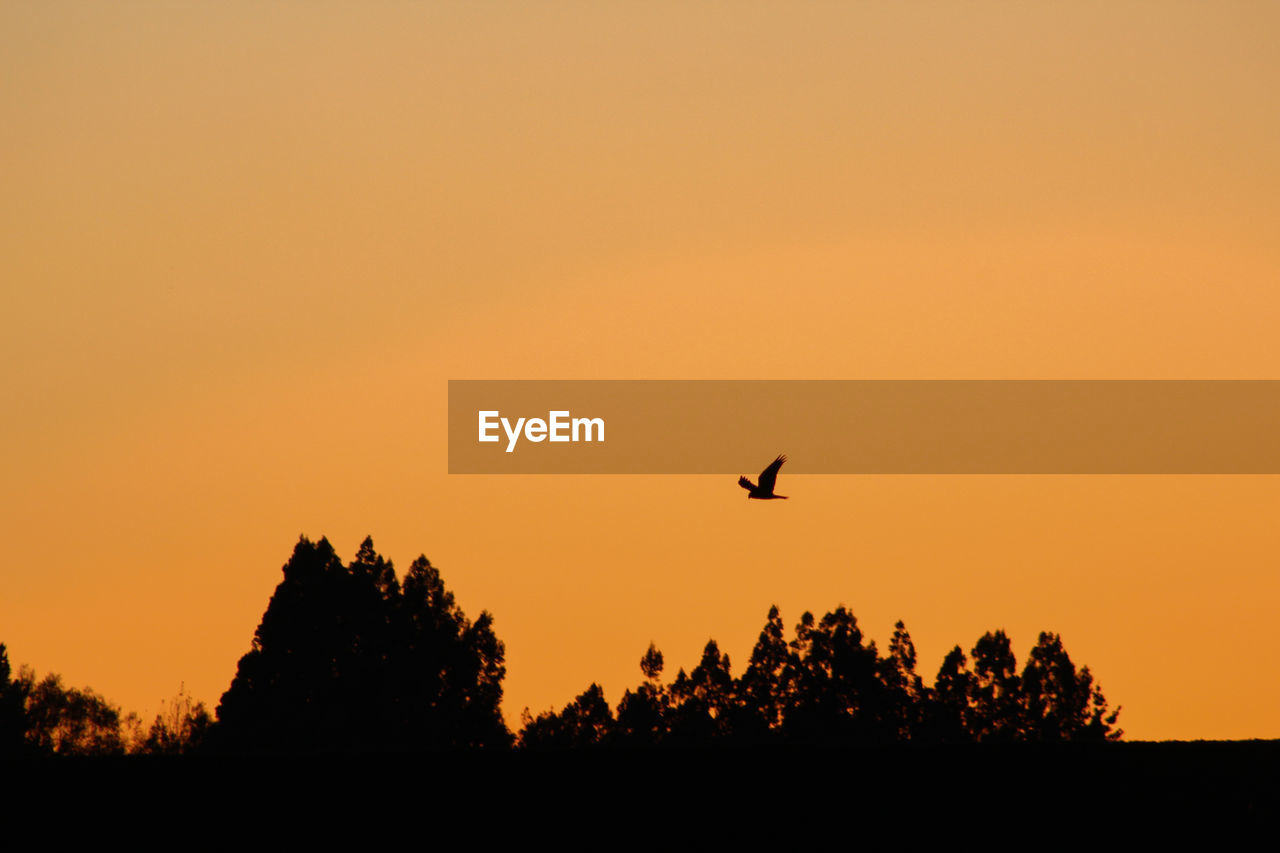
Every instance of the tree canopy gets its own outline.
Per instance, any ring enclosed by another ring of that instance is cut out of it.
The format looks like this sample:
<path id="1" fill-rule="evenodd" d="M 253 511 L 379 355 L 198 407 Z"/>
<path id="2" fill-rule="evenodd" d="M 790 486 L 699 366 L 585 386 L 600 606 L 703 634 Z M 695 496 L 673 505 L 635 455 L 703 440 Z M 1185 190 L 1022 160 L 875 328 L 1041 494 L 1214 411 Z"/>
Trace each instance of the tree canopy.
<path id="1" fill-rule="evenodd" d="M 518 740 L 507 730 L 500 710 L 506 653 L 487 611 L 470 621 L 426 556 L 419 556 L 401 578 L 366 538 L 351 562 L 343 564 L 328 541 L 301 537 L 213 719 L 182 690 L 148 730 L 91 690 L 69 688 L 53 673 L 40 680 L 25 666 L 14 677 L 5 646 L 0 643 L 0 755 L 176 754 L 208 747 L 229 752 L 342 753 L 521 746 L 530 749 L 777 744 L 993 743 L 1117 740 L 1123 733 L 1088 667 L 1076 667 L 1058 634 L 1042 632 L 1020 670 L 1010 639 L 1003 630 L 987 632 L 966 653 L 958 644 L 946 654 L 930 687 L 918 672 L 917 650 L 904 624 L 898 621 L 883 654 L 844 605 L 820 617 L 803 612 L 788 639 L 778 607 L 771 608 L 741 674 L 734 675 L 729 656 L 711 639 L 694 667 L 662 682 L 667 660 L 652 642 L 639 661 L 643 680 L 611 709 L 602 687 L 594 683 L 558 712 L 524 713 Z"/>
<path id="2" fill-rule="evenodd" d="M 81 755 L 100 755 L 123 754 L 127 746 L 124 722 L 119 709 L 91 690 L 66 687 L 59 675 L 51 673 L 38 680 L 33 670 L 24 666 L 15 677 L 12 673 L 6 647 L 0 643 L 0 756 Z"/>
<path id="3" fill-rule="evenodd" d="M 945 658 L 931 688 L 917 675 L 917 652 L 903 622 L 897 622 L 886 654 L 881 655 L 873 641 L 866 641 L 853 614 L 842 606 L 818 619 L 804 612 L 788 644 L 777 607 L 771 608 L 744 672 L 736 679 L 714 640 L 708 643 L 698 665 L 688 675 L 681 669 L 670 685 L 658 683 L 664 658 L 652 643 L 640 663 L 646 682 L 624 694 L 614 715 L 609 709 L 597 684 L 562 710 L 524 716 L 520 745 L 535 749 L 594 746 L 689 745 L 771 743 L 830 744 L 878 744 L 907 741 L 933 743 L 1025 741 L 1103 741 L 1120 739 L 1122 732 L 1114 727 L 1120 710 L 1110 712 L 1087 667 L 1076 669 L 1057 634 L 1042 632 L 1020 675 L 1009 638 L 1002 630 L 984 634 L 971 650 L 972 664 L 958 645 Z"/>
<path id="4" fill-rule="evenodd" d="M 474 623 L 468 620 L 425 555 L 418 557 L 400 583 L 392 565 L 374 551 L 372 539 L 366 538 L 352 562 L 344 566 L 326 539 L 314 543 L 303 537 L 297 544 L 254 637 L 250 650 L 240 659 L 236 676 L 219 704 L 213 742 L 221 748 L 240 751 L 337 752 L 505 746 L 512 740 L 499 711 L 504 673 L 504 646 L 494 635 L 491 616 L 483 611 Z"/>

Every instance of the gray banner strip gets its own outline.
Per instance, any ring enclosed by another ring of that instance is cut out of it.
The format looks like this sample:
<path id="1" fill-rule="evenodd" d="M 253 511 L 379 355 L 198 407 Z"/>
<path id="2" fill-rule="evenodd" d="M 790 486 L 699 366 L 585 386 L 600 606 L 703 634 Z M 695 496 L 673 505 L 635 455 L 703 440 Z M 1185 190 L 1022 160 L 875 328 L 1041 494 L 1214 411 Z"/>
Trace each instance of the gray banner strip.
<path id="1" fill-rule="evenodd" d="M 732 381 L 722 380 L 580 381 L 449 381 L 449 472 L 460 474 L 756 474 L 779 453 L 788 454 L 787 474 L 1280 474 L 1280 380 L 1208 381 L 944 381 L 850 380 Z"/>

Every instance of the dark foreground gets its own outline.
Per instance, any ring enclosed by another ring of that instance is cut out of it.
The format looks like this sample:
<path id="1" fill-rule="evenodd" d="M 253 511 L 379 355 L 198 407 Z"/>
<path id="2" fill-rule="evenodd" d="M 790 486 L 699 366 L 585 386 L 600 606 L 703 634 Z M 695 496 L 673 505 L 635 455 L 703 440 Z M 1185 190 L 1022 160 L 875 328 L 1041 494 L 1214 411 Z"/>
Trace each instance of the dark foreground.
<path id="1" fill-rule="evenodd" d="M 16 784 L 25 798 L 65 803 L 109 800 L 121 792 L 148 802 L 179 800 L 189 806 L 213 799 L 269 810 L 281 795 L 318 802 L 366 798 L 431 802 L 434 809 L 473 805 L 500 813 L 514 809 L 569 814 L 628 815 L 641 822 L 679 816 L 762 822 L 780 830 L 788 822 L 881 820 L 886 818 L 1043 821 L 1046 830 L 1059 823 L 1114 816 L 1131 823 L 1158 822 L 1164 829 L 1226 819 L 1235 825 L 1273 822 L 1280 813 L 1280 741 L 1034 744 L 829 748 L 807 747 L 681 751 L 508 752 L 432 753 L 366 756 L 272 757 L 98 758 L 0 762 L 0 779 Z"/>

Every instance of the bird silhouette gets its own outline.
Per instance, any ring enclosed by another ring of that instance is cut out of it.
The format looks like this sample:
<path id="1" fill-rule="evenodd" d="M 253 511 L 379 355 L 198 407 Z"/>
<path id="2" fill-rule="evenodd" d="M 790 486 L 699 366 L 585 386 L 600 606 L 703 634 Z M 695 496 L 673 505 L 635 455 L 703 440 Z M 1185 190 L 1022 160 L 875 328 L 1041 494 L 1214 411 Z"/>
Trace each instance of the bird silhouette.
<path id="1" fill-rule="evenodd" d="M 786 460 L 786 455 L 779 455 L 773 462 L 762 471 L 759 477 L 759 485 L 753 484 L 746 476 L 740 476 L 738 483 L 742 488 L 748 490 L 747 498 L 764 500 L 779 499 L 787 499 L 787 496 L 778 495 L 774 494 L 776 479 L 780 468 Z"/>

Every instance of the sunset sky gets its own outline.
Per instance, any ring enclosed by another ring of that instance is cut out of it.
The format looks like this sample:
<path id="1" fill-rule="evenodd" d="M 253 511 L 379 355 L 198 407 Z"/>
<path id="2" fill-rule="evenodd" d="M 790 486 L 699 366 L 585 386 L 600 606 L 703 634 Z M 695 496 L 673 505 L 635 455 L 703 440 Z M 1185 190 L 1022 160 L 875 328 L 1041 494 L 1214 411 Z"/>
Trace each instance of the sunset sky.
<path id="1" fill-rule="evenodd" d="M 772 603 L 788 625 L 845 603 L 883 649 L 898 618 L 911 630 L 928 683 L 950 648 L 1004 627 L 1021 663 L 1041 630 L 1058 631 L 1075 663 L 1090 665 L 1129 739 L 1280 738 L 1280 476 L 781 476 L 789 502 L 747 502 L 731 476 L 449 476 L 445 435 L 448 379 L 1280 379 L 1280 6 L 1263 2 L 442 3 L 224 2 L 4 3 L 0 9 L 0 532 L 0 637 L 11 658 L 149 716 L 183 684 L 212 709 L 229 685 L 299 535 L 328 538 L 347 560 L 367 533 L 401 572 L 425 552 L 471 618 L 488 609 L 507 651 L 505 718 L 561 706 L 597 680 L 612 704 L 641 679 L 638 662 L 651 640 L 665 653 L 670 679 L 714 637 L 740 674 Z M 742 468 L 752 475 L 785 447 L 762 447 Z"/>

